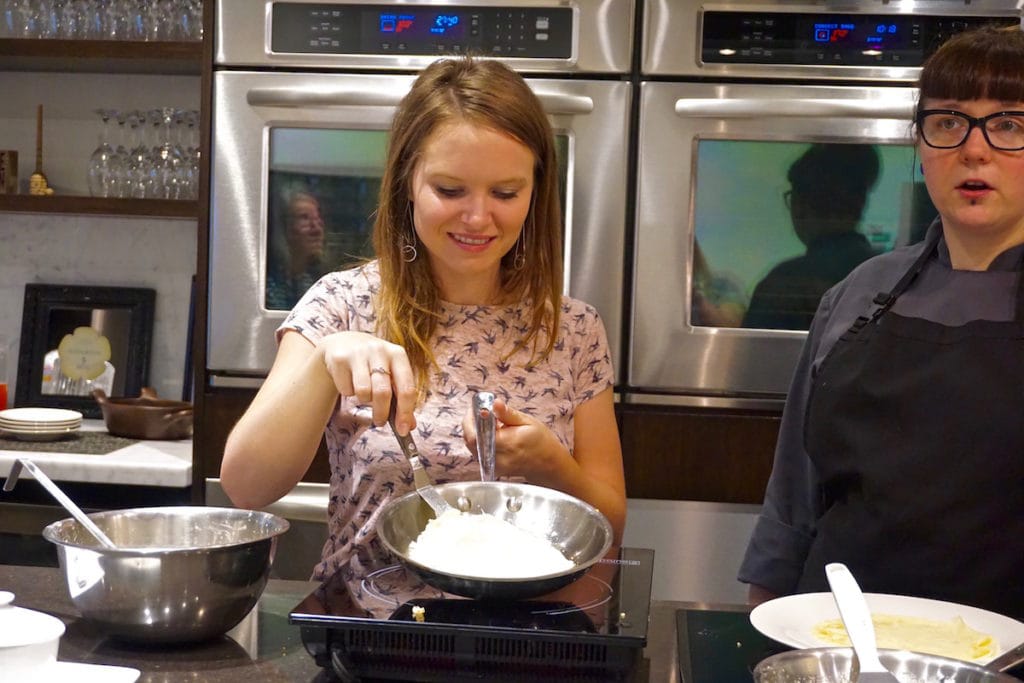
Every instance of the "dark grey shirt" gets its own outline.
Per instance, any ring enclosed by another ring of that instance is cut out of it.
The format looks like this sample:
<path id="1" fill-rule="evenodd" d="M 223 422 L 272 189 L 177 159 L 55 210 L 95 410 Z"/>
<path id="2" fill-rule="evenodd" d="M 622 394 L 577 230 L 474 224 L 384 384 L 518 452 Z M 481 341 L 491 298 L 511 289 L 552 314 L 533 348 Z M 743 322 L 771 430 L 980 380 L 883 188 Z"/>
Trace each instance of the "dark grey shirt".
<path id="1" fill-rule="evenodd" d="M 889 291 L 923 251 L 925 241 L 868 259 L 822 297 L 795 372 L 785 406 L 773 466 L 762 509 L 739 571 L 739 581 L 760 585 L 779 595 L 794 592 L 822 510 L 819 505 L 818 479 L 803 443 L 804 419 L 813 373 L 842 334 L 850 328 L 856 318 L 872 309 L 872 300 L 878 292 Z M 1007 321 L 1013 319 L 1018 278 L 1024 245 L 1012 248 L 998 256 L 987 271 L 953 271 L 946 242 L 941 238 L 936 253 L 907 291 L 899 297 L 891 310 L 903 316 L 921 318 L 955 327 L 973 320 Z M 929 231 L 942 229 L 937 222 Z"/>

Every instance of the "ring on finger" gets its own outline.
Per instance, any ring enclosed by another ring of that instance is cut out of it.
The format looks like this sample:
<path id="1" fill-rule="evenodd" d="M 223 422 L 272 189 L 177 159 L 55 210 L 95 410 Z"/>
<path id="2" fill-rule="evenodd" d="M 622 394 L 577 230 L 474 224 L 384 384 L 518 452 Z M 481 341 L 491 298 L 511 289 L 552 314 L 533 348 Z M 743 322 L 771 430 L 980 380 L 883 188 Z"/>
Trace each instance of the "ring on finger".
<path id="1" fill-rule="evenodd" d="M 382 366 L 377 366 L 370 369 L 370 374 L 381 374 L 390 377 L 391 373 Z"/>

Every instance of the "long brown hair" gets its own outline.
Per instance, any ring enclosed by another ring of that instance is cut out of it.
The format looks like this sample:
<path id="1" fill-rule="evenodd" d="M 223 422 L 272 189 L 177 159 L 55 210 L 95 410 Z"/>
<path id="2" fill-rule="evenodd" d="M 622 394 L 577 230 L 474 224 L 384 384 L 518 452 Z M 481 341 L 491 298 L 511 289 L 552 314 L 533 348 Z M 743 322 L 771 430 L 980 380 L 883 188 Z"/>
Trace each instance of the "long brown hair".
<path id="1" fill-rule="evenodd" d="M 509 300 L 526 301 L 532 308 L 530 328 L 509 352 L 526 347 L 532 349 L 531 364 L 540 361 L 553 350 L 558 328 L 562 290 L 561 215 L 553 131 L 541 104 L 520 75 L 498 61 L 468 58 L 440 59 L 424 69 L 400 104 L 392 123 L 373 236 L 373 241 L 382 281 L 376 302 L 378 335 L 404 347 L 412 364 L 421 396 L 425 395 L 436 360 L 429 344 L 439 321 L 440 295 L 425 254 L 408 263 L 403 257 L 402 246 L 416 243 L 410 185 L 425 142 L 438 127 L 449 122 L 465 122 L 505 133 L 532 150 L 535 159 L 533 196 L 520 238 L 501 261 L 501 286 Z M 515 264 L 517 252 L 521 251 L 526 263 Z"/>

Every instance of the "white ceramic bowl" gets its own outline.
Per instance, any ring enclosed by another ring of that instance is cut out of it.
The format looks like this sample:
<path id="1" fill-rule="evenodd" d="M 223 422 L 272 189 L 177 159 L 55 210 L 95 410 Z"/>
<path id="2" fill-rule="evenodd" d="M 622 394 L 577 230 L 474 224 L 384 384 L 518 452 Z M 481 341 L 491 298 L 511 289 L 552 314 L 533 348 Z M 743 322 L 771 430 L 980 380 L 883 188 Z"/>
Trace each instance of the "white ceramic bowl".
<path id="1" fill-rule="evenodd" d="M 52 668 L 56 661 L 60 639 L 65 630 L 65 624 L 59 619 L 44 613 L 13 606 L 14 594 L 0 590 L 0 670 L 4 681 L 30 681 L 43 679 L 45 671 Z"/>

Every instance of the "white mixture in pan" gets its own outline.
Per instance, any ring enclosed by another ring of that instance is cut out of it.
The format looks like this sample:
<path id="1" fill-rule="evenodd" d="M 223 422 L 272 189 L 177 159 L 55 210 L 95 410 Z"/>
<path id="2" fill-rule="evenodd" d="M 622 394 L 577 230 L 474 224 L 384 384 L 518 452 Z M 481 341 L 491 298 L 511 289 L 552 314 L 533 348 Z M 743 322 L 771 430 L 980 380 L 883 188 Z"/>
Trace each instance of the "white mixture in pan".
<path id="1" fill-rule="evenodd" d="M 452 509 L 430 521 L 415 541 L 409 544 L 408 555 L 415 562 L 445 573 L 484 578 L 514 579 L 534 577 L 563 572 L 575 566 L 574 562 L 565 558 L 560 551 L 545 539 L 536 537 L 490 514 L 471 514 Z"/>

